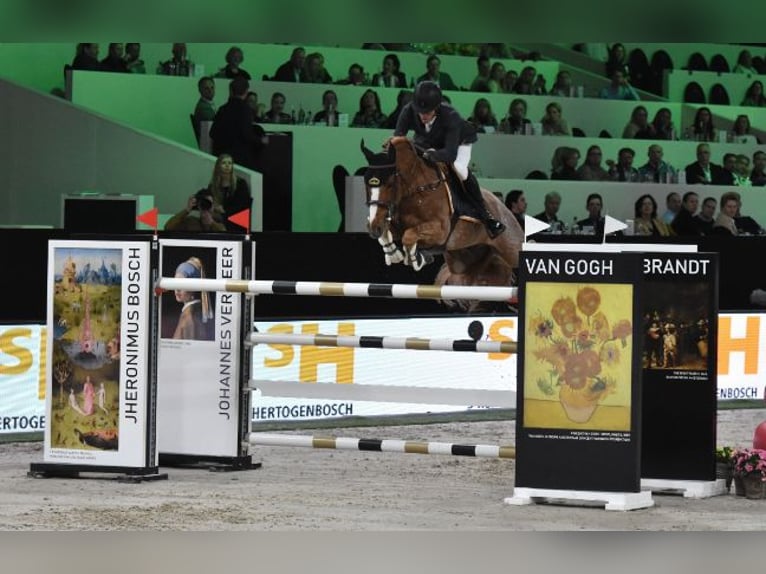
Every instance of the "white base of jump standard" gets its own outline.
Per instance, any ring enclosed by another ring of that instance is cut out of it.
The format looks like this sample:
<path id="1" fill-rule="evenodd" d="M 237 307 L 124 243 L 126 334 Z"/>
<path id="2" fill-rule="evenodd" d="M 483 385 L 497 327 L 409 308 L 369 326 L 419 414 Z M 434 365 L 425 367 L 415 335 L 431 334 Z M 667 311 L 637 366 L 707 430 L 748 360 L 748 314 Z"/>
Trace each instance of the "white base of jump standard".
<path id="1" fill-rule="evenodd" d="M 585 491 L 515 487 L 513 496 L 504 499 L 504 503 L 512 505 L 527 505 L 542 502 L 563 502 L 575 505 L 579 503 L 604 503 L 604 510 L 613 510 L 626 511 L 652 507 L 654 503 L 651 491 L 644 491 L 635 493 L 597 491 Z"/>
<path id="2" fill-rule="evenodd" d="M 663 479 L 641 478 L 641 489 L 655 493 L 662 494 L 683 494 L 683 498 L 706 498 L 726 494 L 728 491 L 725 484 L 725 479 L 718 479 L 711 481 L 676 480 Z"/>

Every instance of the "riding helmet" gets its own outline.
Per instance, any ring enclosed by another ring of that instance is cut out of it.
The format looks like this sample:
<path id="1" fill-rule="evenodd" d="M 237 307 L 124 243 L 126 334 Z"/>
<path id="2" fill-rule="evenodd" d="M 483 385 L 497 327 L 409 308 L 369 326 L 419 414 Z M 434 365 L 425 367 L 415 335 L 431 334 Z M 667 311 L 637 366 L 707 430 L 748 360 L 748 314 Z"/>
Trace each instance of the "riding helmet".
<path id="1" fill-rule="evenodd" d="M 442 101 L 442 93 L 440 88 L 435 82 L 429 81 L 422 81 L 417 85 L 412 102 L 415 111 L 419 113 L 426 113 L 436 110 Z"/>

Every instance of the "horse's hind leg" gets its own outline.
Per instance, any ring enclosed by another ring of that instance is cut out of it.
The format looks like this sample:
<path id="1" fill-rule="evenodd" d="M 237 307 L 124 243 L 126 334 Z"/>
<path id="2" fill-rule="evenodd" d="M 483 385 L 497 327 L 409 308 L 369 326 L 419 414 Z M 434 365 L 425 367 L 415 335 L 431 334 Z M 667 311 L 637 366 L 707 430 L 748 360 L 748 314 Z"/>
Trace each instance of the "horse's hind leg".
<path id="1" fill-rule="evenodd" d="M 378 241 L 382 248 L 384 253 L 386 266 L 389 266 L 393 264 L 399 263 L 405 260 L 405 256 L 395 243 L 391 231 L 387 229 L 384 234 L 379 237 Z"/>

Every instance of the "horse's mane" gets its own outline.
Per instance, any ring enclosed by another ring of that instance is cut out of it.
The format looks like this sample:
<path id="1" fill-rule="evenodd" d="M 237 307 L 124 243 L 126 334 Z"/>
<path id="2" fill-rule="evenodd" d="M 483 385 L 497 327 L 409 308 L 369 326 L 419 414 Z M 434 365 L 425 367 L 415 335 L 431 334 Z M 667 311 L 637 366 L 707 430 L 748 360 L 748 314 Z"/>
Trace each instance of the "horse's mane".
<path id="1" fill-rule="evenodd" d="M 414 183 L 424 178 L 429 178 L 428 171 L 433 171 L 438 177 L 438 167 L 429 164 L 419 156 L 412 140 L 405 137 L 396 137 L 392 139 L 391 144 L 395 151 L 395 155 L 397 168 L 403 179 L 410 183 Z"/>

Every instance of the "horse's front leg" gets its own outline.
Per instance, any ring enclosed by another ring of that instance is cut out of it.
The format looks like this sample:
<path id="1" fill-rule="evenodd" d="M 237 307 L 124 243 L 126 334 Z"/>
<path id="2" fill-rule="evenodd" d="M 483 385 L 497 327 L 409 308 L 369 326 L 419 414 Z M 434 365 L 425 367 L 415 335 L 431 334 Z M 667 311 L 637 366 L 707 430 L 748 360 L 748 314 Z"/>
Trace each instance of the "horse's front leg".
<path id="1" fill-rule="evenodd" d="M 443 229 L 441 225 L 432 223 L 425 223 L 413 228 L 408 228 L 404 233 L 402 237 L 402 245 L 404 250 L 405 260 L 405 265 L 410 265 L 415 271 L 419 271 L 434 259 L 417 249 L 419 244 L 426 248 L 442 245 L 446 239 L 447 232 Z"/>
<path id="2" fill-rule="evenodd" d="M 399 263 L 405 260 L 405 256 L 394 242 L 394 239 L 390 229 L 387 229 L 378 239 L 379 244 L 381 245 L 384 253 L 386 266 L 389 266 L 393 264 Z"/>

